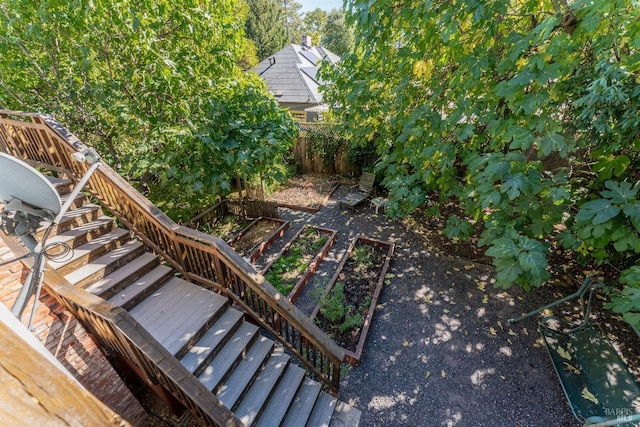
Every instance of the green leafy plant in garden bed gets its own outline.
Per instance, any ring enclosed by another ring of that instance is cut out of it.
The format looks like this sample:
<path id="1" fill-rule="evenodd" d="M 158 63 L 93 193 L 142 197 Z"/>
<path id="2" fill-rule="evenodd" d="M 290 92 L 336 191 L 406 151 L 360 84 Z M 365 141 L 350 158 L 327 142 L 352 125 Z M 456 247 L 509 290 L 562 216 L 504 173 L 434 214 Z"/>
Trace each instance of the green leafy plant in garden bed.
<path id="1" fill-rule="evenodd" d="M 344 287 L 344 283 L 336 283 L 330 293 L 324 293 L 320 299 L 319 304 L 319 313 L 331 323 L 340 333 L 344 333 L 352 328 L 361 326 L 363 321 L 362 314 L 368 308 L 367 298 L 360 307 L 355 307 L 345 302 Z M 368 302 L 370 305 L 370 296 Z"/>
<path id="2" fill-rule="evenodd" d="M 348 350 L 355 352 L 359 342 L 364 320 L 370 307 L 384 267 L 388 248 L 374 244 L 368 244 L 358 241 L 352 249 L 337 276 L 333 285 L 321 295 L 315 314 L 314 321 L 338 344 Z"/>
<path id="3" fill-rule="evenodd" d="M 307 227 L 307 229 L 299 236 L 293 242 L 286 252 L 275 261 L 269 268 L 264 277 L 283 295 L 287 295 L 292 291 L 300 277 L 304 273 L 315 256 L 323 247 L 329 238 L 328 236 L 311 227 Z"/>

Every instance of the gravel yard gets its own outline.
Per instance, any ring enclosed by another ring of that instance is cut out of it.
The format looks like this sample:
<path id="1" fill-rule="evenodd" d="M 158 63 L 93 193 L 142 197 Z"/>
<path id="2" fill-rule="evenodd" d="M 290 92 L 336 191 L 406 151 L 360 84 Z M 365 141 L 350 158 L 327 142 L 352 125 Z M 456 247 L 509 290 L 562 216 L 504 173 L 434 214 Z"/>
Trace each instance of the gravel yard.
<path id="1" fill-rule="evenodd" d="M 506 320 L 555 298 L 548 292 L 536 292 L 527 295 L 515 288 L 507 292 L 492 288 L 492 268 L 430 251 L 428 242 L 398 222 L 386 218 L 367 205 L 363 205 L 355 212 L 341 210 L 336 201 L 349 190 L 340 187 L 325 207 L 315 214 L 280 208 L 281 218 L 293 221 L 289 234 L 307 223 L 335 229 L 339 232 L 337 241 L 297 304 L 308 314 L 315 305 L 314 289 L 323 289 L 352 238 L 358 233 L 395 243 L 396 249 L 390 272 L 394 276 L 382 291 L 360 365 L 349 369 L 342 382 L 340 397 L 363 411 L 360 426 L 577 426 L 544 348 L 540 344 L 534 319 L 512 326 Z"/>

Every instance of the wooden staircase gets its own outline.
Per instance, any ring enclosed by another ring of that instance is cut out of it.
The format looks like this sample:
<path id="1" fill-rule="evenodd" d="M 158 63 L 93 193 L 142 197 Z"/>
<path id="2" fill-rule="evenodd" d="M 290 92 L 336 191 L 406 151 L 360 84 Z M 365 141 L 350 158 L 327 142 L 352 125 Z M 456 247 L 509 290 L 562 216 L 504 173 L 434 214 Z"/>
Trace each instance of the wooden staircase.
<path id="1" fill-rule="evenodd" d="M 304 369 L 300 367 L 273 341 L 261 335 L 259 328 L 246 320 L 244 314 L 232 307 L 228 298 L 178 277 L 172 268 L 164 264 L 128 231 L 118 227 L 113 219 L 104 215 L 101 208 L 90 203 L 82 193 L 75 201 L 73 206 L 51 233 L 46 243 L 61 243 L 72 249 L 48 262 L 48 266 L 72 284 L 126 310 L 152 336 L 247 426 L 330 426 L 336 407 L 344 409 L 346 405 L 321 389 L 321 384 L 307 377 Z M 63 197 L 70 192 L 70 183 L 54 179 L 54 185 Z M 334 423 L 344 425 L 344 419 Z"/>

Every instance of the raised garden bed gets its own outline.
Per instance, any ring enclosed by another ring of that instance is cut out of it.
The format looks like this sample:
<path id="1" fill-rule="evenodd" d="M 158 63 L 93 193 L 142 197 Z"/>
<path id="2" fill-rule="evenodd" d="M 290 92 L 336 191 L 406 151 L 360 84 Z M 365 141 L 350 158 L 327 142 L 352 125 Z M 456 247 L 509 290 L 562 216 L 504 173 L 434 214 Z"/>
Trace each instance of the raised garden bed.
<path id="1" fill-rule="evenodd" d="M 202 221 L 196 224 L 192 224 L 192 227 L 200 231 L 219 237 L 227 242 L 240 231 L 245 228 L 250 224 L 251 220 L 246 219 L 230 214 L 225 215 L 209 221 Z"/>
<path id="2" fill-rule="evenodd" d="M 259 217 L 254 220 L 234 237 L 228 241 L 229 245 L 238 253 L 242 256 L 249 258 L 251 263 L 255 262 L 276 240 L 283 236 L 290 225 L 290 222 L 275 218 Z"/>
<path id="3" fill-rule="evenodd" d="M 359 364 L 363 351 L 365 342 L 377 303 L 394 250 L 394 244 L 369 238 L 361 235 L 354 238 L 335 273 L 311 316 L 315 323 L 331 337 L 339 345 L 345 350 L 345 361 L 355 366 Z"/>
<path id="4" fill-rule="evenodd" d="M 337 231 L 310 225 L 306 225 L 289 241 L 277 255 L 275 259 L 264 267 L 261 272 L 272 285 L 292 302 L 296 300 L 335 240 L 337 235 Z"/>

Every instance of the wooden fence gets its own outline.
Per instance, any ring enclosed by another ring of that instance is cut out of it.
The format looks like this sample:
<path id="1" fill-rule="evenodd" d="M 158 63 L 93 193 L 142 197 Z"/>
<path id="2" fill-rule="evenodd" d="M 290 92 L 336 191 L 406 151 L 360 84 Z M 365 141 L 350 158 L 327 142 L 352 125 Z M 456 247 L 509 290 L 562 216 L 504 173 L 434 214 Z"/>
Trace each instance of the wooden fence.
<path id="1" fill-rule="evenodd" d="M 336 134 L 331 125 L 322 123 L 300 123 L 300 131 L 299 136 L 293 148 L 295 163 L 298 170 L 305 173 L 344 174 L 359 174 L 359 167 L 350 163 L 348 157 L 348 147 L 345 142 L 340 142 L 340 136 Z M 313 150 L 313 144 L 312 139 L 319 135 L 323 138 L 333 139 L 337 145 L 335 152 L 317 154 L 317 150 Z"/>
<path id="2" fill-rule="evenodd" d="M 208 224 L 214 224 L 228 214 L 231 214 L 243 218 L 256 218 L 263 217 L 278 218 L 278 203 L 264 200 L 245 199 L 241 201 L 237 199 L 223 199 L 212 206 L 198 213 L 188 222 L 188 226 L 194 229 L 201 229 L 202 226 Z"/>

